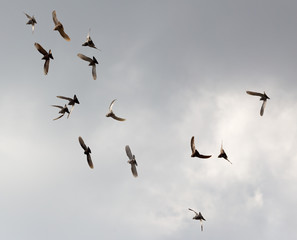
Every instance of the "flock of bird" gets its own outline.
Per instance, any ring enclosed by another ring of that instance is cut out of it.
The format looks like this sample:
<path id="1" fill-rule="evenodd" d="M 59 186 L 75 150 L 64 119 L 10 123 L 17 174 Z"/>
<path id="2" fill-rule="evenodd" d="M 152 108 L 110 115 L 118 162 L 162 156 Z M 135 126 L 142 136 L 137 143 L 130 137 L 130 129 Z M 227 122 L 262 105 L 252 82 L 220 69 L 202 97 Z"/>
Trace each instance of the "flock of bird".
<path id="1" fill-rule="evenodd" d="M 63 106 L 59 105 L 51 105 L 54 107 L 59 108 L 59 116 L 52 120 L 57 120 L 63 117 L 67 112 L 68 114 L 67 119 L 69 117 L 74 108 L 75 104 L 81 104 L 75 94 L 73 98 L 62 96 L 58 96 L 56 97 L 68 101 L 68 103 Z M 38 43 L 34 43 L 34 45 L 39 52 L 43 55 L 42 60 L 45 60 L 44 67 L 44 74 L 48 75 L 50 59 L 54 59 L 51 50 L 47 51 Z M 131 166 L 131 172 L 134 177 L 138 177 L 137 168 L 136 170 L 137 162 L 135 157 L 132 153 L 129 145 L 125 145 L 125 150 L 128 158 L 128 162 Z M 67 41 L 70 41 L 70 37 L 65 33 L 63 24 L 57 19 L 57 17 L 55 9 L 52 13 L 52 16 L 54 24 L 54 30 L 59 32 L 62 37 Z M 89 62 L 89 66 L 92 66 L 92 76 L 95 81 L 97 79 L 96 68 L 97 60 L 93 55 L 93 58 L 88 57 L 78 52 L 77 56 L 83 60 Z M 91 156 L 91 150 L 89 146 L 87 146 L 80 135 L 78 138 L 80 146 L 82 147 L 87 158 L 87 163 L 92 170 L 94 167 Z M 264 93 L 260 93 L 252 91 L 246 91 L 247 94 L 260 97 L 260 101 L 263 101 L 260 111 L 260 116 L 263 116 L 267 100 L 267 99 L 271 99 Z M 195 157 L 203 159 L 208 159 L 213 155 L 204 155 L 199 153 L 195 146 L 195 140 L 193 135 L 190 142 L 191 151 L 192 151 L 191 158 Z M 114 113 L 112 109 L 116 99 L 115 99 L 110 103 L 108 114 L 107 112 L 106 117 L 110 117 L 118 121 L 125 121 L 126 119 L 118 117 Z M 201 212 L 197 212 L 191 208 L 187 209 L 195 213 L 194 220 L 199 220 L 201 223 L 201 231 L 203 231 L 203 226 L 202 221 L 206 221 Z M 86 40 L 81 46 L 88 46 L 95 49 L 100 50 L 95 45 L 90 36 L 90 28 Z M 32 33 L 34 32 L 35 26 L 37 22 L 34 16 L 31 16 L 26 13 L 24 13 L 29 20 L 26 24 L 32 25 Z M 232 164 L 223 148 L 223 143 L 221 143 L 220 153 L 217 158 L 222 158 Z M 68 109 L 67 105 L 72 106 L 70 110 Z"/>

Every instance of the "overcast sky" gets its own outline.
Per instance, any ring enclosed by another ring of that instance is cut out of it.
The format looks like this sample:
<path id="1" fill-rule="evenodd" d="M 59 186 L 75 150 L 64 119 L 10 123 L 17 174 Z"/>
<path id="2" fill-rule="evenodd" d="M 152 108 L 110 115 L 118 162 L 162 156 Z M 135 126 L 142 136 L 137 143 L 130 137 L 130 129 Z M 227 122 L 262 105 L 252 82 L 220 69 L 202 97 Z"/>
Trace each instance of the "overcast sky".
<path id="1" fill-rule="evenodd" d="M 269 0 L 125 1 L 18 1 L 1 2 L 1 70 L 0 107 L 1 111 L 0 140 L 0 238 L 6 240 L 59 239 L 147 239 L 152 240 L 203 239 L 265 239 L 296 239 L 297 209 L 297 153 L 297 80 L 297 2 L 288 0 Z M 69 119 L 65 116 L 57 121 L 58 111 L 52 104 L 65 105 L 66 101 L 56 98 L 57 94 L 72 97 L 76 93 L 81 105 L 76 105 Z M 50 61 L 49 74 L 44 76 L 42 55 L 33 47 L 36 41 L 47 50 L 51 49 L 54 59 Z M 93 81 L 89 64 L 77 57 L 78 52 L 97 59 L 97 80 Z M 55 30 L 51 14 L 54 9 L 71 41 L 67 42 Z M 264 115 L 260 116 L 261 103 L 258 97 L 247 95 L 246 90 L 265 92 L 269 96 Z M 138 178 L 133 178 L 125 149 L 128 144 L 138 163 Z M 90 169 L 78 140 L 79 135 L 92 150 L 94 169 Z M 213 156 L 206 160 L 191 158 L 190 139 L 194 135 L 198 152 Z M 121 122 L 105 117 L 112 99 L 117 99 L 113 107 L 114 113 L 128 120 Z M 201 211 L 205 219 L 203 232 L 200 231 L 200 222 L 192 219 L 194 215 L 188 208 Z M 102 51 L 82 46 L 90 29 L 93 42 Z M 34 35 L 23 12 L 34 15 L 37 21 Z M 231 164 L 218 157 L 222 140 Z"/>

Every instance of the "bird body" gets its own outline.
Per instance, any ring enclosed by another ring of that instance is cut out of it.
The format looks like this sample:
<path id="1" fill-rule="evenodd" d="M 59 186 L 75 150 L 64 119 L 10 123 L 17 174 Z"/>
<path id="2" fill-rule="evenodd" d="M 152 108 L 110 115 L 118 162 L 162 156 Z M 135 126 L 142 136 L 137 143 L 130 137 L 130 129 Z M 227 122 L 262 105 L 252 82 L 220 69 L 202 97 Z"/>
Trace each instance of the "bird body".
<path id="1" fill-rule="evenodd" d="M 37 22 L 33 14 L 32 16 L 31 16 L 24 12 L 24 13 L 29 20 L 28 21 L 26 24 L 28 25 L 32 25 L 32 33 L 34 33 L 35 25 L 36 23 L 37 25 Z"/>
<path id="2" fill-rule="evenodd" d="M 265 107 L 266 107 L 267 99 L 271 99 L 266 95 L 265 91 L 263 94 L 261 93 L 250 91 L 246 91 L 247 94 L 255 96 L 259 96 L 260 97 L 260 101 L 263 101 L 260 111 L 260 115 L 263 116 Z"/>
<path id="3" fill-rule="evenodd" d="M 196 157 L 205 159 L 207 158 L 209 158 L 213 155 L 204 155 L 200 154 L 196 148 L 195 147 L 195 143 L 194 136 L 192 136 L 191 141 L 191 148 L 192 152 L 191 157 Z"/>
<path id="4" fill-rule="evenodd" d="M 84 46 L 88 46 L 92 48 L 94 48 L 98 50 L 101 50 L 97 48 L 92 40 L 90 36 L 90 28 L 86 39 L 86 41 L 81 45 Z"/>
<path id="5" fill-rule="evenodd" d="M 116 116 L 112 110 L 112 108 L 114 104 L 114 103 L 116 100 L 115 98 L 111 103 L 109 107 L 109 111 L 106 115 L 106 117 L 111 117 L 116 120 L 120 121 L 124 121 L 127 119 L 121 118 Z"/>
<path id="6" fill-rule="evenodd" d="M 68 105 L 72 105 L 72 107 L 69 113 L 68 114 L 67 118 L 69 118 L 70 115 L 74 108 L 75 104 L 80 104 L 76 95 L 75 94 L 73 98 L 61 96 L 58 96 L 56 97 L 62 99 L 70 101 L 68 103 Z"/>
<path id="7" fill-rule="evenodd" d="M 84 153 L 87 157 L 87 161 L 90 168 L 92 169 L 94 168 L 93 163 L 91 157 L 91 149 L 88 147 L 86 145 L 83 140 L 81 136 L 79 136 L 79 142 L 81 146 L 84 150 Z"/>
<path id="8" fill-rule="evenodd" d="M 129 158 L 128 163 L 131 164 L 131 170 L 134 177 L 137 177 L 138 175 L 136 167 L 137 165 L 138 167 L 137 162 L 135 158 L 135 155 L 133 155 L 129 146 L 130 145 L 126 145 L 125 149 L 126 151 L 126 153 L 128 157 Z"/>
<path id="9" fill-rule="evenodd" d="M 193 211 L 195 214 L 196 215 L 192 218 L 195 220 L 200 220 L 201 226 L 201 231 L 203 231 L 203 225 L 202 221 L 206 221 L 204 217 L 202 216 L 201 212 L 197 213 L 197 212 L 190 208 L 187 210 Z"/>
<path id="10" fill-rule="evenodd" d="M 62 114 L 58 117 L 52 120 L 56 120 L 59 119 L 64 116 L 65 113 L 67 112 L 69 115 L 69 108 L 68 110 L 66 103 L 64 107 L 59 105 L 53 105 L 51 106 L 56 107 L 62 110 L 59 111 L 60 114 Z"/>
<path id="11" fill-rule="evenodd" d="M 64 28 L 64 27 L 60 21 L 58 21 L 56 14 L 56 13 L 55 9 L 52 13 L 52 15 L 55 26 L 53 30 L 57 30 L 60 34 L 65 40 L 70 41 L 70 37 L 65 33 Z"/>
<path id="12" fill-rule="evenodd" d="M 54 59 L 52 53 L 50 48 L 49 52 L 47 52 L 40 44 L 35 42 L 34 45 L 38 51 L 42 54 L 43 54 L 42 60 L 45 60 L 44 67 L 44 74 L 47 75 L 49 68 L 50 59 Z"/>
<path id="13" fill-rule="evenodd" d="M 84 55 L 80 53 L 78 53 L 77 56 L 82 59 L 89 62 L 89 66 L 92 66 L 92 75 L 94 80 L 98 79 L 97 78 L 96 69 L 96 64 L 98 64 L 98 63 L 97 59 L 93 56 L 93 59 Z"/>
<path id="14" fill-rule="evenodd" d="M 232 164 L 231 160 L 230 162 L 227 155 L 223 148 L 223 142 L 221 145 L 220 153 L 218 157 L 219 158 L 224 158 L 224 159 Z"/>

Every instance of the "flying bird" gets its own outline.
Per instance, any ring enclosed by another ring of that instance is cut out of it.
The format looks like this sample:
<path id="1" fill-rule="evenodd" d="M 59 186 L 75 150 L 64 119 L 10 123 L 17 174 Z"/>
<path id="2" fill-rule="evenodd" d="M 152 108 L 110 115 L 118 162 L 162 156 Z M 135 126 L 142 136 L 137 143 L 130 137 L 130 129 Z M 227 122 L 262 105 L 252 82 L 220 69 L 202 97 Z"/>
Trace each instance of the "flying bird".
<path id="1" fill-rule="evenodd" d="M 261 100 L 263 101 L 260 111 L 260 115 L 263 116 L 265 107 L 266 105 L 267 99 L 271 99 L 266 95 L 265 91 L 263 94 L 261 93 L 250 91 L 246 91 L 247 94 L 255 96 L 259 96 L 260 98 L 260 102 Z"/>
<path id="2" fill-rule="evenodd" d="M 52 13 L 52 15 L 55 26 L 53 30 L 57 30 L 60 34 L 65 40 L 70 41 L 70 37 L 65 33 L 64 28 L 61 22 L 59 21 L 58 20 L 56 15 L 56 11 L 54 10 Z"/>
<path id="3" fill-rule="evenodd" d="M 84 46 L 88 46 L 92 48 L 94 48 L 98 50 L 101 50 L 97 48 L 92 40 L 90 36 L 90 28 L 86 39 L 86 41 L 81 45 Z"/>
<path id="4" fill-rule="evenodd" d="M 135 157 L 135 155 L 132 155 L 131 149 L 130 149 L 129 145 L 125 145 L 127 146 L 125 147 L 126 153 L 128 157 L 129 158 L 128 163 L 131 164 L 131 170 L 134 177 L 137 177 L 138 176 L 137 169 L 136 170 L 137 163 Z"/>
<path id="5" fill-rule="evenodd" d="M 112 108 L 114 104 L 114 103 L 116 100 L 115 98 L 111 103 L 109 107 L 109 111 L 106 115 L 106 117 L 111 117 L 116 120 L 121 121 L 125 121 L 126 119 L 118 117 L 113 113 Z"/>
<path id="6" fill-rule="evenodd" d="M 59 119 L 64 116 L 65 113 L 67 112 L 69 115 L 69 108 L 68 110 L 66 103 L 64 107 L 59 105 L 53 105 L 51 106 L 56 107 L 62 110 L 59 111 L 60 114 L 62 114 L 58 117 L 52 120 L 56 120 Z"/>
<path id="7" fill-rule="evenodd" d="M 209 158 L 213 155 L 203 155 L 199 153 L 195 147 L 195 143 L 194 136 L 192 136 L 191 141 L 191 148 L 192 152 L 191 157 L 205 158 Z"/>
<path id="8" fill-rule="evenodd" d="M 89 66 L 92 66 L 92 75 L 94 80 L 98 79 L 97 78 L 96 71 L 96 64 L 98 64 L 97 60 L 93 55 L 93 59 L 90 58 L 80 53 L 78 53 L 77 56 L 82 59 L 89 62 Z"/>
<path id="9" fill-rule="evenodd" d="M 33 14 L 32 17 L 26 13 L 24 11 L 24 13 L 29 20 L 28 21 L 26 24 L 28 25 L 32 25 L 32 33 L 33 33 L 35 28 L 35 24 L 37 24 L 37 22 Z"/>
<path id="10" fill-rule="evenodd" d="M 73 109 L 75 105 L 76 104 L 80 104 L 76 95 L 75 94 L 73 98 L 61 96 L 58 96 L 56 97 L 62 99 L 70 101 L 68 103 L 68 105 L 72 105 L 72 107 L 67 117 L 68 119 L 70 115 L 73 110 Z"/>
<path id="11" fill-rule="evenodd" d="M 91 149 L 85 145 L 85 144 L 81 136 L 79 136 L 79 142 L 81 146 L 84 150 L 84 155 L 85 153 L 87 157 L 87 161 L 90 168 L 93 169 L 94 165 L 93 167 L 93 164 L 90 153 L 91 153 Z"/>
<path id="12" fill-rule="evenodd" d="M 228 160 L 228 157 L 223 148 L 223 143 L 221 143 L 221 147 L 219 156 L 217 157 L 219 158 L 223 158 L 232 164 L 232 162 Z"/>
<path id="13" fill-rule="evenodd" d="M 202 215 L 201 212 L 197 213 L 197 212 L 190 208 L 189 209 L 189 210 L 194 212 L 195 214 L 196 215 L 192 218 L 195 220 L 200 220 L 201 226 L 201 231 L 203 231 L 203 225 L 202 221 L 206 221 Z"/>
<path id="14" fill-rule="evenodd" d="M 54 59 L 52 55 L 52 53 L 50 49 L 48 53 L 40 44 L 36 43 L 34 43 L 34 45 L 38 51 L 42 54 L 43 54 L 42 60 L 45 60 L 44 67 L 44 74 L 47 75 L 49 68 L 50 58 L 53 59 Z"/>

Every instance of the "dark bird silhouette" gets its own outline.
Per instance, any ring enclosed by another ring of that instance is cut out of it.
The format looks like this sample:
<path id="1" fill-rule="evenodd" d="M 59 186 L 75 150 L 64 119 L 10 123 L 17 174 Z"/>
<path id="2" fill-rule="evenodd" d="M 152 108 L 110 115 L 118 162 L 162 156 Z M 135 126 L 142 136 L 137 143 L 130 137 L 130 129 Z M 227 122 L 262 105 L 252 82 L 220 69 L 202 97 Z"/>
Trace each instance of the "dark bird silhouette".
<path id="1" fill-rule="evenodd" d="M 106 117 L 111 117 L 116 120 L 121 121 L 125 121 L 126 119 L 118 117 L 113 113 L 112 108 L 114 104 L 114 103 L 116 100 L 115 98 L 111 103 L 109 107 L 109 111 L 106 115 Z"/>
<path id="2" fill-rule="evenodd" d="M 92 169 L 94 168 L 93 163 L 91 157 L 91 149 L 85 145 L 85 144 L 81 136 L 79 136 L 79 142 L 81 146 L 84 150 L 84 155 L 85 153 L 87 157 L 87 161 L 90 168 Z"/>
<path id="3" fill-rule="evenodd" d="M 221 143 L 221 147 L 219 156 L 217 157 L 219 158 L 223 158 L 232 164 L 232 162 L 228 160 L 228 157 L 223 148 L 223 143 Z"/>
<path id="4" fill-rule="evenodd" d="M 36 43 L 34 43 L 34 45 L 38 51 L 42 54 L 43 54 L 42 60 L 45 60 L 44 67 L 44 74 L 47 75 L 49 68 L 50 59 L 54 59 L 52 55 L 52 53 L 50 49 L 48 53 L 40 44 Z"/>
<path id="5" fill-rule="evenodd" d="M 90 36 L 90 28 L 86 39 L 86 41 L 81 45 L 84 46 L 88 46 L 92 48 L 94 48 L 100 51 L 101 50 L 97 48 L 92 40 Z"/>
<path id="6" fill-rule="evenodd" d="M 35 28 L 35 24 L 37 24 L 37 22 L 33 14 L 32 17 L 26 13 L 24 11 L 24 13 L 29 20 L 28 21 L 26 24 L 28 25 L 32 25 L 32 33 L 33 33 Z"/>
<path id="7" fill-rule="evenodd" d="M 56 107 L 62 110 L 59 111 L 59 112 L 61 115 L 54 119 L 52 120 L 56 120 L 59 119 L 64 116 L 65 113 L 67 112 L 69 115 L 69 110 L 66 105 L 66 103 L 64 107 L 59 105 L 53 105 L 51 106 Z"/>
<path id="8" fill-rule="evenodd" d="M 260 111 L 260 115 L 263 116 L 265 107 L 266 105 L 267 99 L 271 99 L 266 95 L 265 91 L 263 94 L 261 93 L 250 91 L 246 91 L 247 94 L 255 96 L 259 96 L 260 98 L 260 102 L 261 100 L 263 101 Z"/>
<path id="9" fill-rule="evenodd" d="M 195 143 L 194 136 L 192 136 L 191 141 L 191 148 L 192 152 L 191 157 L 205 158 L 209 158 L 213 155 L 203 155 L 199 153 L 195 147 Z"/>
<path id="10" fill-rule="evenodd" d="M 137 166 L 137 162 L 135 158 L 135 155 L 132 155 L 132 153 L 130 149 L 129 145 L 125 145 L 127 146 L 125 147 L 126 153 L 128 157 L 129 158 L 128 163 L 131 164 L 131 170 L 134 177 L 137 177 L 138 175 L 136 167 Z"/>
<path id="11" fill-rule="evenodd" d="M 93 59 L 90 58 L 80 53 L 78 53 L 77 56 L 82 59 L 89 62 L 89 66 L 92 66 L 92 75 L 94 80 L 98 79 L 97 78 L 96 71 L 96 64 L 98 64 L 97 60 L 93 55 Z"/>
<path id="12" fill-rule="evenodd" d="M 194 212 L 195 214 L 196 215 L 192 218 L 195 220 L 200 220 L 201 226 L 201 231 L 203 231 L 203 222 L 201 221 L 206 221 L 202 215 L 201 212 L 197 213 L 197 212 L 190 208 L 189 209 L 189 210 Z"/>
<path id="13" fill-rule="evenodd" d="M 76 104 L 80 104 L 76 95 L 75 94 L 73 98 L 61 96 L 58 96 L 56 97 L 62 99 L 70 101 L 68 103 L 68 105 L 72 105 L 72 107 L 67 117 L 68 119 L 70 115 L 73 110 L 73 109 L 75 105 Z"/>
<path id="14" fill-rule="evenodd" d="M 52 15 L 55 26 L 53 30 L 57 30 L 60 34 L 65 40 L 70 41 L 70 37 L 65 33 L 64 28 L 61 22 L 59 21 L 58 20 L 56 15 L 56 11 L 54 10 L 52 13 Z"/>

